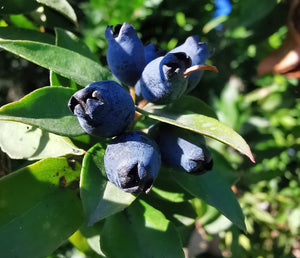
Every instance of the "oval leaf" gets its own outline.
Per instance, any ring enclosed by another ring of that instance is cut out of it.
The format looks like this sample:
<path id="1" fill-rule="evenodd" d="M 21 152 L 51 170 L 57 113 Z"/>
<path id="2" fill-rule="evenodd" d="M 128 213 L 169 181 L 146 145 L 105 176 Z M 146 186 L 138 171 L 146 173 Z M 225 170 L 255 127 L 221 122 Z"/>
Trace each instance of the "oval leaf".
<path id="1" fill-rule="evenodd" d="M 77 18 L 75 12 L 70 4 L 65 0 L 35 0 L 39 3 L 47 6 L 55 10 L 63 15 L 67 18 L 71 20 L 73 23 L 77 24 Z"/>
<path id="2" fill-rule="evenodd" d="M 101 235 L 100 241 L 103 252 L 105 253 L 107 257 L 128 258 L 126 257 L 137 258 L 143 257 L 146 258 L 155 257 L 174 258 L 178 257 L 183 258 L 184 254 L 181 241 L 174 225 L 170 221 L 165 218 L 163 214 L 146 203 L 142 201 L 137 201 L 121 213 L 112 216 L 106 219 Z"/>
<path id="3" fill-rule="evenodd" d="M 50 157 L 56 157 L 63 156 L 68 154 L 79 155 L 84 155 L 84 150 L 78 148 L 71 142 L 69 138 L 64 137 L 53 134 L 42 130 L 36 127 L 17 122 L 11 121 L 0 121 L 0 146 L 2 150 L 8 154 L 10 158 L 15 159 L 22 159 L 35 160 Z"/>
<path id="4" fill-rule="evenodd" d="M 170 176 L 173 176 L 177 183 L 188 192 L 194 196 L 200 199 L 219 210 L 223 214 L 231 221 L 241 229 L 246 231 L 246 228 L 244 220 L 244 216 L 240 206 L 234 194 L 231 189 L 231 186 L 226 177 L 222 172 L 223 164 L 214 163 L 213 170 L 209 171 L 202 175 L 191 175 L 187 173 L 180 171 L 169 169 Z"/>
<path id="5" fill-rule="evenodd" d="M 198 108 L 198 113 L 195 112 L 195 108 L 186 110 L 187 109 L 182 109 L 180 114 L 180 106 L 178 106 L 176 101 L 176 105 L 169 107 L 158 109 L 152 108 L 151 110 L 147 109 L 141 109 L 136 107 L 137 111 L 153 119 L 167 123 L 190 130 L 200 133 L 215 139 L 228 145 L 244 154 L 249 157 L 252 162 L 255 162 L 250 148 L 243 138 L 236 132 L 228 126 L 220 122 L 216 119 L 210 116 L 212 114 L 204 115 L 202 113 L 201 104 Z M 206 106 L 204 110 L 208 110 Z M 180 102 L 177 103 L 180 105 Z"/>
<path id="6" fill-rule="evenodd" d="M 109 216 L 113 214 L 121 211 L 131 204 L 135 200 L 135 196 L 131 194 L 125 192 L 115 186 L 107 180 L 105 172 L 104 163 L 103 156 L 104 158 L 105 149 L 99 144 L 97 144 L 89 150 L 84 157 L 82 173 L 81 172 L 80 190 L 83 206 L 86 216 L 88 220 L 88 225 L 92 225 L 98 221 Z"/>
<path id="7" fill-rule="evenodd" d="M 70 97 L 75 91 L 71 89 L 62 87 L 43 87 L 27 95 L 20 100 L 6 105 L 0 108 L 0 120 L 8 120 L 20 122 L 34 126 L 59 135 L 68 136 L 75 136 L 84 134 L 83 128 L 81 128 L 77 119 L 69 110 L 67 104 Z"/>
<path id="8" fill-rule="evenodd" d="M 27 13 L 35 10 L 39 6 L 36 0 L 1 0 L 0 5 L 0 15 L 5 14 L 16 14 Z"/>
<path id="9" fill-rule="evenodd" d="M 45 33 L 41 33 L 41 32 L 29 29 L 23 29 L 15 27 L 0 27 L 0 39 L 3 40 L 25 40 L 41 42 L 50 44 L 54 44 L 55 43 L 55 39 L 52 35 Z"/>
<path id="10" fill-rule="evenodd" d="M 41 161 L 19 170 L 5 177 L 1 178 L 0 183 L 0 244 L 1 256 L 6 257 L 18 257 L 22 258 L 41 257 L 45 257 L 53 252 L 73 234 L 81 224 L 83 219 L 81 204 L 76 192 L 71 189 L 72 182 L 76 182 L 80 172 L 80 165 L 74 162 L 70 167 L 70 161 L 64 158 L 50 158 Z"/>
<path id="11" fill-rule="evenodd" d="M 70 50 L 78 53 L 86 57 L 91 59 L 96 62 L 99 63 L 98 57 L 90 51 L 86 45 L 74 34 L 66 30 L 59 28 L 55 28 L 56 40 L 56 45 Z M 78 88 L 78 87 L 74 81 L 66 78 L 58 74 L 51 70 L 50 73 L 50 78 L 51 86 L 61 86 L 70 87 L 75 89 Z"/>
<path id="12" fill-rule="evenodd" d="M 87 46 L 84 42 L 73 33 L 69 31 L 59 28 L 55 28 L 56 40 L 56 45 L 73 51 L 78 53 L 86 57 L 91 59 L 99 64 L 99 60 L 96 54 L 93 53 Z"/>
<path id="13" fill-rule="evenodd" d="M 6 50 L 22 57 L 36 64 L 53 71 L 65 77 L 73 80 L 80 85 L 85 86 L 93 82 L 99 81 L 111 78 L 110 72 L 97 63 L 88 58 L 70 50 L 53 45 L 37 42 L 17 40 L 0 40 L 0 47 Z"/>

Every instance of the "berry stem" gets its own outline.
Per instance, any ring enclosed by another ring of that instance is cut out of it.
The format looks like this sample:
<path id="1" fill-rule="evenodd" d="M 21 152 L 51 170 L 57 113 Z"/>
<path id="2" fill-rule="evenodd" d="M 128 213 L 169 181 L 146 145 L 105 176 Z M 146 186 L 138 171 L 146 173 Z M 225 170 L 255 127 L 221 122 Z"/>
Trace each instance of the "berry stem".
<path id="1" fill-rule="evenodd" d="M 137 111 L 135 111 L 135 115 L 134 119 L 131 124 L 130 127 L 132 129 L 133 129 L 136 123 L 141 119 L 143 115 Z M 142 109 L 148 102 L 147 100 L 143 99 L 138 105 L 138 107 Z"/>
<path id="2" fill-rule="evenodd" d="M 135 87 L 134 86 L 130 86 L 129 88 L 130 94 L 133 100 L 134 104 L 135 104 L 136 100 L 135 95 Z"/>
<path id="3" fill-rule="evenodd" d="M 184 75 L 185 76 L 186 76 L 193 72 L 200 70 L 207 70 L 211 71 L 218 72 L 218 70 L 215 66 L 207 65 L 196 65 L 192 66 L 185 70 Z"/>
<path id="4" fill-rule="evenodd" d="M 138 107 L 142 109 L 148 102 L 148 101 L 144 99 L 141 101 L 140 102 L 138 105 Z"/>

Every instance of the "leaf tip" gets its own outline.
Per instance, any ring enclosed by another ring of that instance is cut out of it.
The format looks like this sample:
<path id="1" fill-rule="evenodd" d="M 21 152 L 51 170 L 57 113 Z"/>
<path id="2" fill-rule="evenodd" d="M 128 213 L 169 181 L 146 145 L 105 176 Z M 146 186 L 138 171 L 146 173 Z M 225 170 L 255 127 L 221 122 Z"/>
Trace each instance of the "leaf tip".
<path id="1" fill-rule="evenodd" d="M 248 156 L 251 161 L 251 162 L 255 164 L 256 162 L 253 155 L 252 154 L 251 152 Z"/>

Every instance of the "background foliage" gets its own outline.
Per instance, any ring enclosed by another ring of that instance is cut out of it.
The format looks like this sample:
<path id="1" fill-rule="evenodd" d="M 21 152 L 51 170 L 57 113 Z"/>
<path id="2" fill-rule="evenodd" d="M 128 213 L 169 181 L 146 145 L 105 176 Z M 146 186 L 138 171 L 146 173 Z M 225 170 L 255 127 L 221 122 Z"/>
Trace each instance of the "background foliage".
<path id="1" fill-rule="evenodd" d="M 111 78 L 106 66 L 105 52 L 107 47 L 104 32 L 107 25 L 127 22 L 134 25 L 144 43 L 157 43 L 168 51 L 191 35 L 199 35 L 201 41 L 207 42 L 213 54 L 207 63 L 218 66 L 219 74 L 205 73 L 200 84 L 191 94 L 212 106 L 220 121 L 228 125 L 242 135 L 251 148 L 256 160 L 255 166 L 232 148 L 213 140 L 208 141 L 209 146 L 215 149 L 214 158 L 217 169 L 231 184 L 244 213 L 247 231 L 243 231 L 229 221 L 214 208 L 199 199 L 189 197 L 193 188 L 172 192 L 181 181 L 180 174 L 165 183 L 166 176 L 161 176 L 151 196 L 142 197 L 127 209 L 127 213 L 116 213 L 121 206 L 110 207 L 107 214 L 97 213 L 89 218 L 91 223 L 112 214 L 104 223 L 102 219 L 91 228 L 82 227 L 77 231 L 83 220 L 82 210 L 76 197 L 80 171 L 78 160 L 70 166 L 63 158 L 54 159 L 50 158 L 34 163 L 30 159 L 45 158 L 53 148 L 63 149 L 62 155 L 80 155 L 96 142 L 95 138 L 83 136 L 71 136 L 73 143 L 61 137 L 43 153 L 34 152 L 20 158 L 17 152 L 14 160 L 1 151 L 1 175 L 7 189 L 1 188 L 0 194 L 21 195 L 28 191 L 32 192 L 34 208 L 19 221 L 0 227 L 2 244 L 18 236 L 21 242 L 28 237 L 20 227 L 43 227 L 43 221 L 31 216 L 37 211 L 45 212 L 44 216 L 57 216 L 47 221 L 56 221 L 55 225 L 46 225 L 54 230 L 45 232 L 62 237 L 39 252 L 39 247 L 43 242 L 41 231 L 31 232 L 36 235 L 36 253 L 23 253 L 24 257 L 40 257 L 53 252 L 50 257 L 98 257 L 103 255 L 99 247 L 99 241 L 105 254 L 113 249 L 111 242 L 121 243 L 125 239 L 124 232 L 137 232 L 143 223 L 142 214 L 147 218 L 153 218 L 152 225 L 155 230 L 144 232 L 144 240 L 163 237 L 159 233 L 162 227 L 173 236 L 175 228 L 179 231 L 184 245 L 190 252 L 191 257 L 291 257 L 300 255 L 299 239 L 300 227 L 299 183 L 300 175 L 300 93 L 298 80 L 271 73 L 258 77 L 257 70 L 259 63 L 281 44 L 287 32 L 286 24 L 289 5 L 289 1 L 232 0 L 232 12 L 227 16 L 213 20 L 214 1 L 185 0 L 141 0 L 127 1 L 121 0 L 105 1 L 101 0 L 79 1 L 33 1 L 0 1 L 0 38 L 7 40 L 33 40 L 32 49 L 45 47 L 46 42 L 79 53 L 83 56 L 78 69 L 93 65 L 94 69 L 86 72 L 87 78 L 75 74 L 70 80 L 60 76 L 66 74 L 72 62 L 62 58 L 53 63 L 38 57 L 34 64 L 6 51 L 5 41 L 0 43 L 0 106 L 17 100 L 35 90 L 48 85 L 65 86 L 56 97 L 67 100 L 69 95 L 92 78 L 96 80 Z M 82 166 L 89 166 L 89 172 L 103 165 L 93 162 L 93 154 L 100 155 L 106 142 L 100 142 L 87 152 Z M 96 182 L 102 185 L 105 192 L 110 186 L 99 177 L 90 182 L 90 175 L 83 174 L 81 180 L 81 197 L 85 199 L 85 187 Z M 30 203 L 16 203 L 18 208 L 7 215 L 0 212 L 1 225 L 16 213 L 21 214 Z M 1 120 L 1 137 L 6 138 L 5 132 L 17 127 L 21 135 L 27 129 L 12 122 L 4 124 Z M 55 168 L 46 170 L 48 180 L 40 181 L 37 171 L 46 166 Z M 141 248 L 147 244 L 142 242 L 136 247 L 127 243 L 119 246 L 123 250 Z M 31 137 L 43 133 L 32 124 Z M 126 196 L 124 207 L 135 200 L 132 196 Z M 141 217 L 127 228 L 126 220 Z M 15 42 L 13 52 L 20 53 L 22 48 Z M 111 231 L 118 232 L 112 240 L 106 237 Z M 72 219 L 69 225 L 59 225 L 59 221 Z M 67 116 L 71 116 L 66 107 L 59 110 Z M 192 247 L 195 242 L 203 244 L 201 248 Z M 205 178 L 209 182 L 215 179 L 208 174 Z M 56 136 L 49 132 L 43 139 Z M 74 233 L 66 242 L 67 232 Z M 98 200 L 91 200 L 88 204 L 95 205 Z M 66 62 L 65 71 L 59 61 Z M 94 210 L 94 207 L 82 207 L 86 210 Z M 27 141 L 35 148 L 31 138 Z M 60 200 L 57 206 L 49 205 Z M 57 175 L 57 168 L 64 173 Z M 45 210 L 48 204 L 53 210 Z M 68 56 L 64 51 L 59 56 Z M 18 170 L 17 174 L 6 175 Z"/>

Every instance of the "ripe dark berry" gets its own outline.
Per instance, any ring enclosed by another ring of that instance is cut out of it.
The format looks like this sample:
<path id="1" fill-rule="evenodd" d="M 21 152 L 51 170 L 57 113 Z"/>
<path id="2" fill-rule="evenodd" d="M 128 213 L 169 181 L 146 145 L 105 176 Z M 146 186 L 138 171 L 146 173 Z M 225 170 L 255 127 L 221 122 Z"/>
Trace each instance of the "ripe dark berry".
<path id="1" fill-rule="evenodd" d="M 153 60 L 161 56 L 163 56 L 168 52 L 162 49 L 158 46 L 154 44 L 151 43 L 145 46 L 144 47 L 145 58 L 146 64 L 147 64 Z"/>
<path id="2" fill-rule="evenodd" d="M 114 81 L 101 81 L 93 83 L 78 91 L 70 98 L 68 105 L 72 113 L 77 116 L 79 123 L 86 133 L 101 137 L 112 137 L 118 135 L 124 131 L 134 119 L 135 111 L 135 107 L 132 99 L 128 92 L 120 85 Z"/>
<path id="3" fill-rule="evenodd" d="M 105 36 L 108 41 L 107 55 L 107 59 L 108 65 L 113 75 L 123 84 L 129 87 L 134 86 L 140 77 L 143 70 L 145 66 L 145 62 L 144 47 L 141 41 L 138 37 L 133 25 L 126 23 L 121 24 L 123 25 L 117 24 L 113 32 L 113 26 L 108 26 L 105 32 Z"/>
<path id="4" fill-rule="evenodd" d="M 150 134 L 155 140 L 159 146 L 161 152 L 162 162 L 168 166 L 182 169 L 187 172 L 193 174 L 202 174 L 207 171 L 212 169 L 213 163 L 211 155 L 204 139 L 203 135 L 177 127 L 166 124 L 159 124 L 150 129 Z"/>
<path id="5" fill-rule="evenodd" d="M 197 65 L 203 65 L 205 62 L 207 58 L 209 58 L 210 54 L 208 50 L 207 43 L 199 42 L 199 40 L 198 36 L 189 36 L 183 44 L 177 47 L 170 51 L 170 53 L 183 52 L 187 54 L 190 57 L 192 61 L 192 66 Z M 186 93 L 187 93 L 194 89 L 198 84 L 199 83 L 203 73 L 203 71 L 197 71 L 192 73 L 191 73 L 188 79 L 188 84 Z"/>
<path id="6" fill-rule="evenodd" d="M 145 68 L 139 81 L 140 86 L 142 95 L 147 101 L 158 104 L 167 104 L 176 100 L 181 97 L 186 90 L 187 85 L 188 81 L 188 76 L 185 76 L 184 73 L 191 65 L 191 60 L 185 53 L 179 52 L 177 53 L 169 53 L 163 57 L 159 57 L 150 62 Z"/>
<path id="7" fill-rule="evenodd" d="M 159 149 L 156 143 L 146 134 L 142 132 L 133 131 L 124 133 L 113 139 L 107 147 L 104 157 L 104 163 L 107 176 L 109 180 L 119 188 L 127 192 L 134 193 L 144 192 L 148 193 L 151 189 L 154 181 L 158 174 L 161 163 L 161 159 Z"/>

